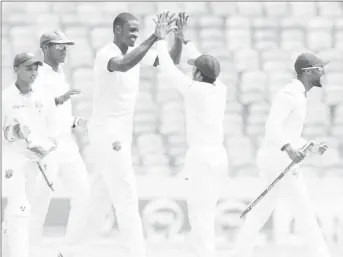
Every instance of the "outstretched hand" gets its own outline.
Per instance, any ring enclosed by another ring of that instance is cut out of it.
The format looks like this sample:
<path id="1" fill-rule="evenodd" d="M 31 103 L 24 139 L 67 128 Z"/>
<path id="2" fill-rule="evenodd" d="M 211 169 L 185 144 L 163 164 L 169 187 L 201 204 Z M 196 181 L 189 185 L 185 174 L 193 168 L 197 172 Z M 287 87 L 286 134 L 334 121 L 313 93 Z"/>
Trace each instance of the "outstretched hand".
<path id="1" fill-rule="evenodd" d="M 184 12 L 178 14 L 178 17 L 176 21 L 176 27 L 177 27 L 174 31 L 175 37 L 176 37 L 183 41 L 184 39 L 184 30 L 187 26 L 187 22 L 189 18 L 189 15 L 188 15 Z"/>
<path id="2" fill-rule="evenodd" d="M 155 35 L 156 35 L 158 39 L 165 39 L 165 38 L 169 33 L 177 28 L 175 24 L 175 22 L 177 19 L 174 14 L 169 13 L 169 11 L 168 11 L 157 15 L 157 20 L 155 19 L 152 20 L 156 23 L 155 31 Z"/>

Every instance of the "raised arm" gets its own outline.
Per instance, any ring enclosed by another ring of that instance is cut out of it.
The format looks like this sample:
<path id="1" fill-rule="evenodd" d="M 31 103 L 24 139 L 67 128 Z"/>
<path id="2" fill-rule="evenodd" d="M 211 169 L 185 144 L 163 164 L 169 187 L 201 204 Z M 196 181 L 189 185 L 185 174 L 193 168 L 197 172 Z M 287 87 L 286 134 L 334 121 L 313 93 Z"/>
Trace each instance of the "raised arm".
<path id="1" fill-rule="evenodd" d="M 133 50 L 127 54 L 123 56 L 118 56 L 110 59 L 107 66 L 108 70 L 112 72 L 115 71 L 125 72 L 129 70 L 139 63 L 143 58 L 156 41 L 157 39 L 156 35 L 154 33 L 137 47 Z"/>
<path id="2" fill-rule="evenodd" d="M 162 39 L 157 42 L 157 46 L 158 54 L 160 62 L 160 67 L 162 71 L 163 72 L 167 73 L 170 77 L 175 79 L 175 83 L 171 84 L 175 85 L 178 90 L 182 92 L 184 89 L 186 85 L 190 85 L 192 82 L 192 80 L 180 71 L 174 64 L 168 52 L 167 48 L 167 44 L 166 40 Z"/>
<path id="3" fill-rule="evenodd" d="M 173 46 L 172 47 L 169 52 L 169 54 L 175 65 L 179 64 L 180 62 L 182 52 L 183 44 L 181 40 L 179 38 L 175 37 Z M 155 54 L 156 58 L 154 60 L 153 66 L 155 67 L 159 65 L 159 57 L 157 53 Z"/>
<path id="4" fill-rule="evenodd" d="M 183 45 L 180 39 L 178 38 L 174 38 L 174 43 L 172 47 L 169 52 L 169 54 L 175 65 L 179 64 L 180 62 L 182 50 L 182 47 Z"/>

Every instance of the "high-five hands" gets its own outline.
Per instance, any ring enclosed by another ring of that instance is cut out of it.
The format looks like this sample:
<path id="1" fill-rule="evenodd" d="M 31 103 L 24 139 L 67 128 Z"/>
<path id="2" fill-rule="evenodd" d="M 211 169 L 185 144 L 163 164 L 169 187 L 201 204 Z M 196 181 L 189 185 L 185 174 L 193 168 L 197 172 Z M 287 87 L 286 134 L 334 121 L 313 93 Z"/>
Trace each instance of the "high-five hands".
<path id="1" fill-rule="evenodd" d="M 158 39 L 165 39 L 168 34 L 172 31 L 173 31 L 177 28 L 175 24 L 175 21 L 178 19 L 173 17 L 175 17 L 175 14 L 172 14 L 168 11 L 157 15 L 157 20 L 155 19 L 152 20 L 156 23 L 155 31 L 155 35 L 156 35 Z"/>
<path id="2" fill-rule="evenodd" d="M 174 36 L 178 38 L 183 42 L 185 41 L 184 34 L 184 30 L 187 26 L 187 22 L 189 18 L 189 14 L 188 16 L 185 12 L 182 12 L 178 14 L 178 17 L 176 21 L 176 29 L 174 31 Z"/>

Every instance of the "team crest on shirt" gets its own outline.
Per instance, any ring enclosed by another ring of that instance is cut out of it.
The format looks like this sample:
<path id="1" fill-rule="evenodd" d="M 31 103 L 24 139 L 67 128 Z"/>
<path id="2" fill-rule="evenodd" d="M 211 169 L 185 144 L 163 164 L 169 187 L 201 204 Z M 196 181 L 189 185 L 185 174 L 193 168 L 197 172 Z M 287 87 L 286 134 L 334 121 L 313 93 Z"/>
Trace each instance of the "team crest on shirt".
<path id="1" fill-rule="evenodd" d="M 112 143 L 112 146 L 114 151 L 118 151 L 121 150 L 121 143 L 118 141 L 116 141 Z"/>
<path id="2" fill-rule="evenodd" d="M 10 169 L 6 169 L 8 170 L 5 170 L 5 178 L 9 179 L 10 178 L 13 176 L 14 171 Z"/>
<path id="3" fill-rule="evenodd" d="M 19 109 L 24 108 L 27 106 L 25 105 L 13 105 L 13 109 Z"/>

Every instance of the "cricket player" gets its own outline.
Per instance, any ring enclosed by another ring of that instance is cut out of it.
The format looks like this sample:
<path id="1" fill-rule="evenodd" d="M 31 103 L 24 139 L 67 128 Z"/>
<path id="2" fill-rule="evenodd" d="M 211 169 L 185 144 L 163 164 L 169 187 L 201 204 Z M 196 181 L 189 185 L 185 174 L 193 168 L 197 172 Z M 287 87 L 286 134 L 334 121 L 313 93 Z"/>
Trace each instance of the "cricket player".
<path id="1" fill-rule="evenodd" d="M 226 150 L 223 145 L 224 136 L 223 131 L 223 126 L 226 101 L 226 87 L 221 81 L 217 79 L 220 73 L 220 64 L 215 57 L 208 55 L 200 55 L 193 43 L 184 39 L 183 29 L 189 16 L 182 15 L 177 23 L 178 28 L 176 34 L 185 45 L 184 51 L 191 58 L 187 63 L 193 66 L 193 77 L 191 78 L 183 74 L 173 63 L 167 53 L 167 43 L 165 39 L 167 32 L 167 21 L 162 19 L 158 23 L 161 31 L 159 40 L 157 44 L 158 53 L 161 71 L 166 73 L 175 80 L 174 86 L 182 95 L 184 99 L 186 122 L 186 137 L 189 148 L 185 158 L 184 171 L 187 178 L 186 182 L 188 189 L 187 201 L 189 217 L 192 230 L 189 239 L 190 244 L 197 256 L 202 257 L 215 257 L 215 216 L 217 203 L 221 189 L 221 182 L 227 175 L 228 163 Z"/>
<path id="2" fill-rule="evenodd" d="M 93 112 L 88 124 L 88 132 L 90 143 L 98 159 L 94 165 L 95 172 L 98 172 L 98 176 L 93 185 L 91 192 L 92 206 L 89 214 L 94 219 L 90 222 L 96 230 L 102 226 L 98 222 L 102 222 L 105 214 L 103 211 L 110 202 L 115 208 L 123 243 L 128 252 L 125 256 L 132 257 L 142 257 L 146 255 L 142 226 L 138 206 L 134 173 L 131 157 L 131 148 L 134 111 L 136 100 L 139 90 L 140 63 L 152 66 L 157 66 L 159 62 L 156 54 L 150 49 L 157 40 L 156 31 L 136 48 L 135 44 L 140 28 L 138 19 L 130 13 L 121 13 L 114 19 L 113 26 L 114 40 L 106 45 L 97 52 L 94 67 L 94 77 L 95 81 L 93 103 Z M 177 39 L 170 53 L 175 63 L 179 62 L 182 46 L 181 41 Z M 167 14 L 171 24 L 174 15 Z"/>
<path id="3" fill-rule="evenodd" d="M 86 211 L 88 207 L 89 199 L 89 185 L 87 169 L 80 154 L 79 149 L 73 134 L 73 129 L 78 126 L 81 127 L 86 127 L 86 120 L 72 115 L 72 104 L 69 100 L 71 96 L 80 93 L 78 90 L 71 89 L 69 84 L 63 71 L 63 66 L 67 52 L 68 47 L 75 44 L 69 39 L 61 31 L 55 30 L 43 34 L 40 38 L 40 46 L 44 54 L 44 62 L 39 73 L 35 84 L 35 88 L 43 93 L 48 97 L 55 99 L 55 108 L 56 118 L 58 125 L 54 136 L 58 142 L 59 147 L 56 151 L 56 156 L 58 164 L 58 173 L 51 176 L 55 179 L 57 175 L 61 178 L 62 182 L 70 195 L 70 210 L 66 235 L 65 244 L 59 256 L 65 257 L 74 256 L 83 242 L 84 230 L 86 226 L 87 218 Z M 35 194 L 44 195 L 44 199 L 36 201 L 37 197 L 33 197 L 32 210 L 30 225 L 32 244 L 38 251 L 43 228 L 51 198 L 51 194 L 46 186 L 40 185 L 35 185 Z"/>
<path id="4" fill-rule="evenodd" d="M 257 165 L 260 171 L 260 175 L 266 182 L 270 182 L 276 178 L 288 165 L 292 161 L 299 162 L 304 158 L 304 154 L 299 150 L 307 142 L 301 137 L 306 115 L 306 108 L 307 92 L 313 87 L 322 87 L 321 79 L 323 78 L 325 62 L 316 56 L 310 53 L 304 53 L 299 55 L 294 64 L 295 71 L 297 74 L 297 78 L 283 88 L 274 98 L 266 125 L 265 136 L 257 156 Z M 233 256 L 242 256 L 247 257 L 252 256 L 254 241 L 258 235 L 259 231 L 267 220 L 275 207 L 275 202 L 280 195 L 283 195 L 286 202 L 294 214 L 296 220 L 302 227 L 303 232 L 310 248 L 314 251 L 311 256 L 324 257 L 329 257 L 330 255 L 317 221 L 316 216 L 302 180 L 301 174 L 297 173 L 296 175 L 289 175 L 283 178 L 277 186 L 271 190 L 261 202 L 248 214 L 244 224 L 238 236 L 236 247 Z M 326 143 L 316 144 L 314 153 L 320 155 L 324 153 L 327 148 Z"/>
<path id="5" fill-rule="evenodd" d="M 5 217 L 3 227 L 3 236 L 7 239 L 10 257 L 29 257 L 29 220 L 31 208 L 26 191 L 27 176 L 32 173 L 38 170 L 37 161 L 46 171 L 56 169 L 56 167 L 52 151 L 57 147 L 55 139 L 51 138 L 54 125 L 53 117 L 51 114 L 54 107 L 54 102 L 43 95 L 38 91 L 32 89 L 32 85 L 36 79 L 38 70 L 38 66 L 42 66 L 42 62 L 37 59 L 33 54 L 27 53 L 21 53 L 15 56 L 13 65 L 16 76 L 16 80 L 2 92 L 3 128 L 3 156 L 2 185 L 3 191 L 7 197 L 7 205 L 5 211 Z M 45 183 L 43 178 L 40 174 L 38 179 L 41 183 Z"/>

